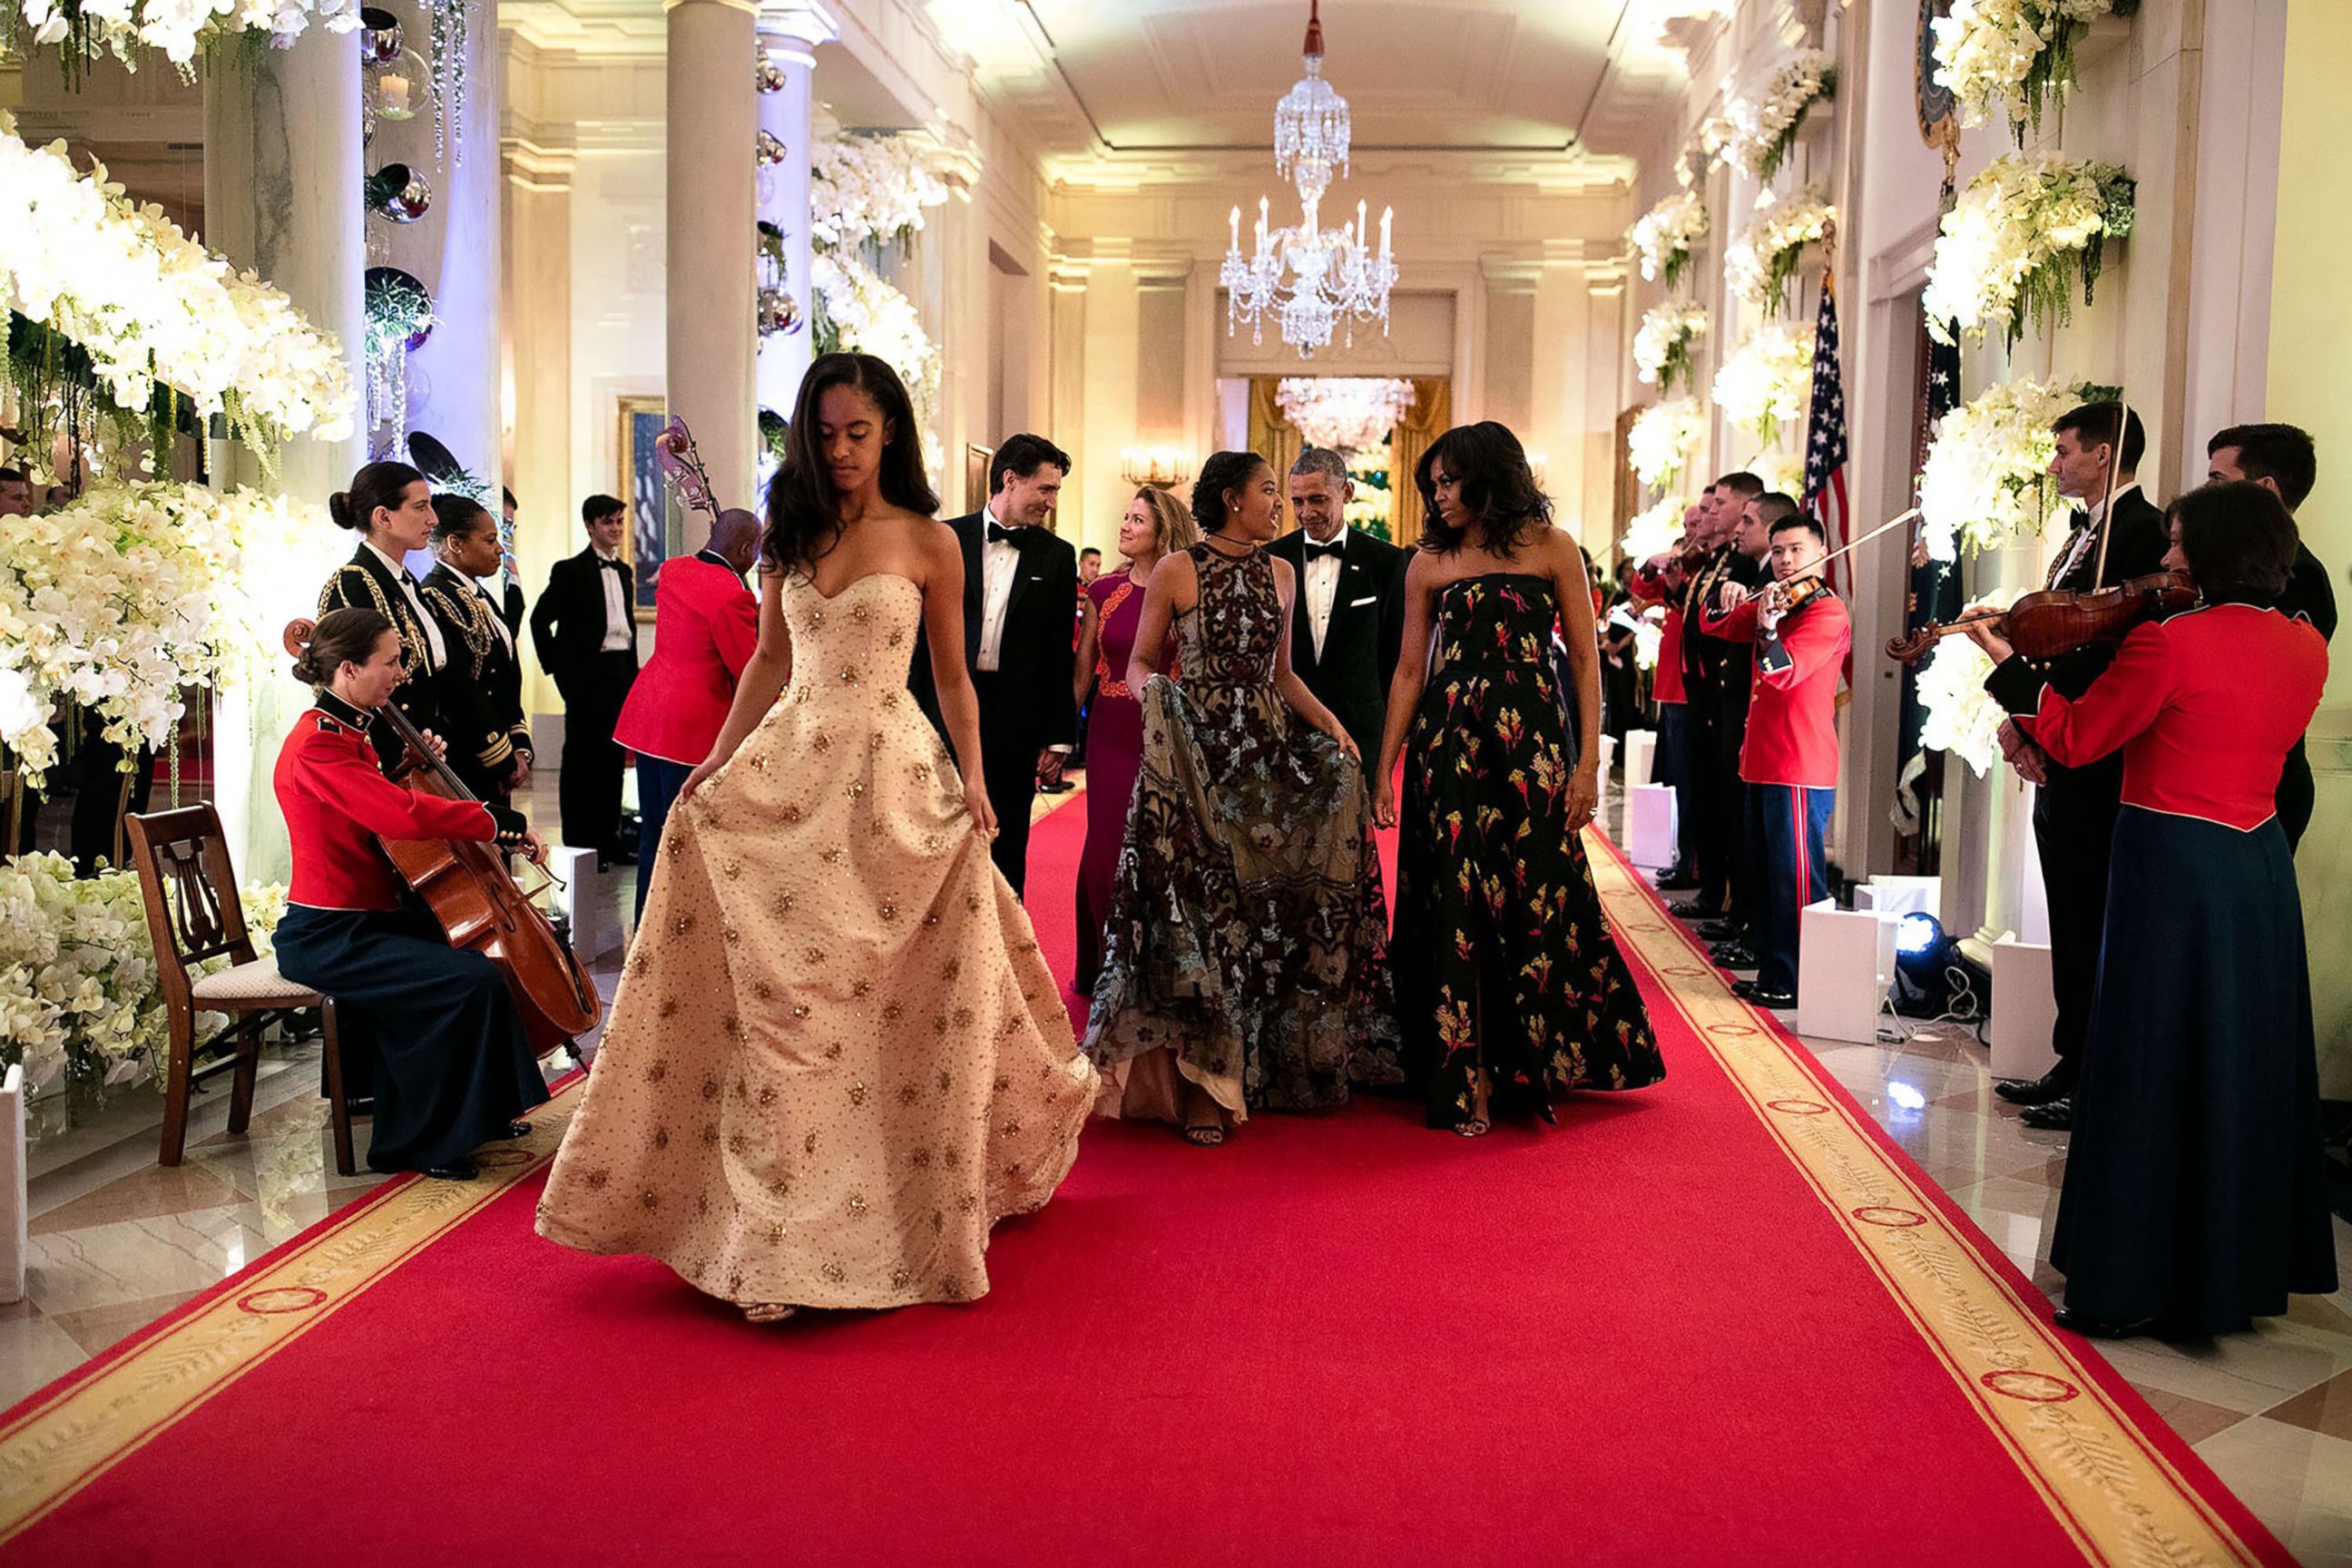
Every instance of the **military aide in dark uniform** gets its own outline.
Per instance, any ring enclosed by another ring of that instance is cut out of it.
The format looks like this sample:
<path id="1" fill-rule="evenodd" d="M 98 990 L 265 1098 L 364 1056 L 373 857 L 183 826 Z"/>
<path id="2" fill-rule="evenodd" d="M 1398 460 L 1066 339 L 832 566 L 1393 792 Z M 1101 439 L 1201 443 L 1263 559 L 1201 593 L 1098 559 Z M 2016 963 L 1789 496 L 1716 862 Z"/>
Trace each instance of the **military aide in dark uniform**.
<path id="1" fill-rule="evenodd" d="M 318 617 L 341 608 L 369 608 L 388 619 L 400 637 L 404 679 L 391 701 L 418 730 L 446 728 L 443 706 L 454 679 L 448 647 L 404 557 L 426 547 L 436 521 L 430 486 L 418 470 L 404 463 L 373 462 L 360 468 L 347 490 L 330 497 L 330 513 L 336 525 L 362 536 L 354 556 L 330 577 L 318 598 Z M 405 746 L 387 723 L 376 720 L 369 733 L 385 773 L 395 773 L 405 767 Z"/>
<path id="2" fill-rule="evenodd" d="M 1743 470 L 1721 477 L 1709 489 L 1709 535 L 1714 552 L 1692 576 L 1685 598 L 1683 663 L 1691 743 L 1688 761 L 1695 826 L 1694 850 L 1699 886 L 1693 899 L 1672 906 L 1672 912 L 1684 919 L 1718 920 L 1728 917 L 1738 837 L 1732 825 L 1738 807 L 1736 742 L 1726 749 L 1732 684 L 1745 680 L 1748 652 L 1705 631 L 1701 617 L 1716 605 L 1725 581 L 1752 586 L 1763 582 L 1763 568 L 1738 550 L 1736 535 L 1748 501 L 1765 493 L 1763 480 Z"/>
<path id="3" fill-rule="evenodd" d="M 444 718 L 452 744 L 449 764 L 475 795 L 486 800 L 507 802 L 528 783 L 533 752 L 521 702 L 521 672 L 513 629 L 482 584 L 499 574 L 501 557 L 497 522 L 482 505 L 465 496 L 446 492 L 433 499 L 436 519 L 430 540 L 437 563 L 421 584 L 421 595 L 437 624 L 454 678 L 446 686 Z"/>
<path id="4" fill-rule="evenodd" d="M 2003 751 L 2024 776 L 2038 784 L 2032 819 L 2046 896 L 2056 1016 L 2051 1043 L 2059 1064 L 2038 1080 L 2003 1080 L 1995 1086 L 2005 1100 L 2032 1108 L 2026 1120 L 2032 1125 L 2062 1129 L 2068 1124 L 2070 1097 L 2079 1073 L 2099 959 L 2114 829 L 2123 779 L 2122 758 L 2111 752 L 2072 767 L 2049 757 L 2010 727 L 2003 727 Z M 2162 513 L 2140 489 L 2135 473 L 2145 446 L 2137 415 L 2131 415 L 2116 440 L 2121 405 L 2111 402 L 2080 405 L 2054 422 L 2057 453 L 2050 468 L 2061 494 L 2077 501 L 2074 528 L 2044 584 L 2053 590 L 2086 591 L 2159 572 L 2167 548 Z M 2113 658 L 2113 649 L 2093 647 L 2051 661 L 2042 673 L 2054 690 L 2070 699 L 2079 697 Z"/>
<path id="5" fill-rule="evenodd" d="M 2282 762 L 2315 713 L 2326 682 L 2327 649 L 2315 627 L 2273 607 L 2296 559 L 2296 531 L 2276 494 L 2252 482 L 2209 485 L 2176 501 L 2169 566 L 2195 578 L 2202 606 L 2129 631 L 2109 667 L 2074 697 L 1989 629 L 1970 633 L 1999 663 L 1985 685 L 2054 763 L 2079 770 L 2121 753 L 2121 784 L 2095 1007 L 2089 1025 L 2051 1261 L 2067 1279 L 2060 1325 L 2094 1335 L 2228 1333 L 2287 1310 L 2290 1292 L 2328 1293 L 2337 1286 L 2321 1126 L 2305 942 L 2294 865 L 2274 805 Z"/>
<path id="6" fill-rule="evenodd" d="M 293 673 L 318 689 L 318 705 L 298 721 L 282 747 L 274 773 L 275 793 L 288 826 L 292 862 L 288 910 L 274 935 L 276 962 L 284 976 L 334 998 L 352 1093 L 374 1100 L 370 1168 L 467 1180 L 478 1173 L 470 1153 L 484 1142 L 529 1132 L 515 1118 L 549 1097 L 506 980 L 488 956 L 451 948 L 436 920 L 413 902 L 382 846 L 381 838 L 494 840 L 540 858 L 544 851 L 521 817 L 505 807 L 422 794 L 384 777 L 367 742 L 375 711 L 392 699 L 405 676 L 402 643 L 390 619 L 369 608 L 346 608 L 322 616 Z"/>
<path id="7" fill-rule="evenodd" d="M 1713 634 L 1736 644 L 1753 643 L 1752 699 L 1740 762 L 1746 818 L 1744 837 L 1757 906 L 1749 936 L 1759 971 L 1754 980 L 1737 983 L 1735 993 L 1762 1007 L 1787 1008 L 1796 1004 L 1801 910 L 1831 892 L 1822 838 L 1834 805 L 1840 755 L 1835 726 L 1835 694 L 1852 641 L 1849 615 L 1818 573 L 1827 547 L 1820 521 L 1800 513 L 1778 520 L 1770 531 L 1772 584 L 1757 595 L 1734 587 L 1727 596 L 1738 599 L 1727 615 L 1710 618 Z"/>

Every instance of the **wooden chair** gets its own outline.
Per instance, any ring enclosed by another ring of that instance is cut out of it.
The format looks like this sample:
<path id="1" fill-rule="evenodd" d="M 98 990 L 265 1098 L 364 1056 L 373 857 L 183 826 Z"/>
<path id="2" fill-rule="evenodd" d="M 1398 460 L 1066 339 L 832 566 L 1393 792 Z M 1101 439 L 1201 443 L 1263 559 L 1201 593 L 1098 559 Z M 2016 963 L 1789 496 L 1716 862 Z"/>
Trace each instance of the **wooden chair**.
<path id="1" fill-rule="evenodd" d="M 126 817 L 131 860 L 140 879 L 162 987 L 169 1011 L 170 1053 L 165 1074 L 166 1107 L 159 1163 L 171 1167 L 182 1163 L 191 1087 L 221 1071 L 234 1072 L 227 1131 L 242 1134 L 248 1125 L 263 1029 L 315 1008 L 323 1029 L 323 1090 L 330 1103 L 338 1173 L 354 1175 L 356 1165 L 334 1000 L 279 976 L 273 958 L 257 956 L 247 930 L 223 831 L 214 805 L 202 801 L 193 806 Z M 200 1045 L 195 1038 L 196 1015 L 204 1011 L 230 1014 L 230 1024 Z M 235 1053 L 198 1068 L 195 1060 L 235 1037 Z M 198 975 L 194 966 L 224 953 L 233 961 L 227 969 Z"/>

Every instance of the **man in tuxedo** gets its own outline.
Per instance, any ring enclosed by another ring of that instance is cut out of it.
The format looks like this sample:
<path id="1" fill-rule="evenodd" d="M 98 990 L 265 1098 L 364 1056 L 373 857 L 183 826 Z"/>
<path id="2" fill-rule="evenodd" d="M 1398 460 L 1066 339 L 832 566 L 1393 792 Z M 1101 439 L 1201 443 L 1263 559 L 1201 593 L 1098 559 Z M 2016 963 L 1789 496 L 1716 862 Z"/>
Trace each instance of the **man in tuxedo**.
<path id="1" fill-rule="evenodd" d="M 1999 731 L 2004 756 L 2023 778 L 2038 786 L 2032 817 L 2045 889 L 2056 1013 L 2052 1043 L 2059 1063 L 2040 1079 L 2004 1079 L 1994 1086 L 2003 1099 L 2026 1107 L 2027 1124 L 2052 1130 L 2071 1127 L 2071 1096 L 2080 1071 L 2100 955 L 2114 826 L 2119 810 L 2123 767 L 2121 752 L 2081 767 L 2060 767 L 2010 721 Z M 2169 544 L 2163 512 L 2140 489 L 2136 472 L 2146 445 L 2139 416 L 2115 401 L 2079 405 L 2053 422 L 2056 452 L 2049 469 L 2061 494 L 2075 502 L 2073 531 L 2051 568 L 2045 584 L 2053 590 L 2085 591 L 2158 573 Z M 2047 682 L 2069 700 L 2079 697 L 2114 658 L 2115 648 L 2094 646 L 2044 663 Z"/>
<path id="2" fill-rule="evenodd" d="M 1378 763 L 1385 724 L 1388 691 L 1400 658 L 1404 603 L 1405 552 L 1345 524 L 1343 511 L 1354 490 L 1342 457 L 1328 448 L 1303 448 L 1287 479 L 1290 504 L 1298 527 L 1268 545 L 1269 554 L 1291 563 L 1298 585 L 1291 616 L 1291 665 L 1309 689 L 1340 720 L 1369 768 Z"/>
<path id="3" fill-rule="evenodd" d="M 990 458 L 990 499 L 984 510 L 951 521 L 964 558 L 964 652 L 978 699 L 983 779 L 1000 826 L 991 856 L 1017 894 L 1024 892 L 1031 807 L 1040 780 L 1055 783 L 1076 732 L 1071 614 L 1076 593 L 1077 569 L 1074 549 L 1044 527 L 1072 463 L 1067 454 L 1039 435 L 1008 437 Z M 927 639 L 918 635 L 908 685 L 933 726 L 948 738 L 933 683 Z"/>
<path id="4" fill-rule="evenodd" d="M 1694 826 L 1694 858 L 1699 886 L 1694 897 L 1669 906 L 1677 918 L 1712 923 L 1728 919 L 1739 838 L 1734 825 L 1742 795 L 1737 741 L 1727 748 L 1727 713 L 1736 686 L 1744 715 L 1748 649 L 1705 631 L 1702 618 L 1717 605 L 1721 584 L 1728 580 L 1751 588 L 1759 585 L 1765 574 L 1759 563 L 1741 552 L 1736 542 L 1747 502 L 1766 493 L 1762 479 L 1744 469 L 1723 476 L 1708 487 L 1703 500 L 1707 509 L 1706 542 L 1713 552 L 1690 578 L 1684 608 L 1682 658 L 1690 736 L 1688 760 Z"/>
<path id="5" fill-rule="evenodd" d="M 534 648 L 564 699 L 565 722 L 559 784 L 563 844 L 597 850 L 600 867 L 635 859 L 618 842 L 625 755 L 614 737 L 614 725 L 639 668 L 633 573 L 618 554 L 626 529 L 625 505 L 615 497 L 593 494 L 582 506 L 590 544 L 575 556 L 555 563 L 530 619 Z"/>
<path id="6" fill-rule="evenodd" d="M 2315 449 L 2309 433 L 2289 424 L 2259 423 L 2225 427 L 2209 440 L 2209 482 L 2244 480 L 2263 484 L 2278 495 L 2292 518 L 2316 483 Z M 2338 613 L 2328 573 L 2306 545 L 2299 541 L 2294 569 L 2275 605 L 2284 615 L 2304 616 L 2331 643 Z M 2293 853 L 2309 825 L 2315 804 L 2315 785 L 2304 742 L 2299 740 L 2286 757 L 2276 798 L 2278 816 Z"/>

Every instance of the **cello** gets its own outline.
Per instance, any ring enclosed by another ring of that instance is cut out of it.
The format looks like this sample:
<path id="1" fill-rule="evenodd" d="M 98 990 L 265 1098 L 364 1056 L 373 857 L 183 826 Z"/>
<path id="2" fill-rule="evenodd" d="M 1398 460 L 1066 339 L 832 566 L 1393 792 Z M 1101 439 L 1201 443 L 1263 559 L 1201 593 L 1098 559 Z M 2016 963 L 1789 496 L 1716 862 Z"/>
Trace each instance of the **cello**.
<path id="1" fill-rule="evenodd" d="M 395 868 L 428 908 L 454 948 L 481 952 L 498 965 L 518 1005 L 528 1039 L 540 1055 L 561 1047 L 578 1059 L 574 1038 L 597 1025 L 604 1006 L 596 986 L 512 874 L 495 844 L 457 839 L 383 840 L 382 845 Z M 409 747 L 423 790 L 451 800 L 478 800 L 442 759 L 435 757 L 413 722 L 389 704 L 378 710 Z M 287 652 L 299 658 L 314 633 L 314 621 L 302 617 L 289 623 L 282 637 Z"/>

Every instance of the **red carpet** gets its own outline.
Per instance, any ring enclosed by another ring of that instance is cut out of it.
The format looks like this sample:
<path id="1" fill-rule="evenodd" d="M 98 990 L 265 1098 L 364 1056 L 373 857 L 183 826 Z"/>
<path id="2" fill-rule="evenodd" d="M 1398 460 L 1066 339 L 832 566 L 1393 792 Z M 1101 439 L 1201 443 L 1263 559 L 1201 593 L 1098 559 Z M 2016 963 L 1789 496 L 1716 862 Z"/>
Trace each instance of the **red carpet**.
<path id="1" fill-rule="evenodd" d="M 392 1185 L 0 1421 L 0 1557 L 19 1563 L 1794 1563 L 2287 1562 L 2284 1552 L 2108 1368 L 2047 1327 L 2044 1304 L 1805 1057 L 1727 999 L 1612 858 L 1595 857 L 1606 896 L 1630 932 L 1672 1072 L 1654 1091 L 1574 1102 L 1555 1130 L 1508 1124 L 1479 1144 L 1423 1131 L 1415 1108 L 1381 1100 L 1331 1117 L 1255 1120 L 1223 1151 L 1192 1151 L 1163 1129 L 1098 1123 L 1058 1200 L 998 1232 L 984 1302 L 751 1328 L 652 1265 L 573 1255 L 531 1235 L 537 1163 L 495 1196 L 433 1184 Z M 1084 814 L 1075 800 L 1036 828 L 1030 886 L 1049 957 L 1069 963 L 1067 897 Z"/>

